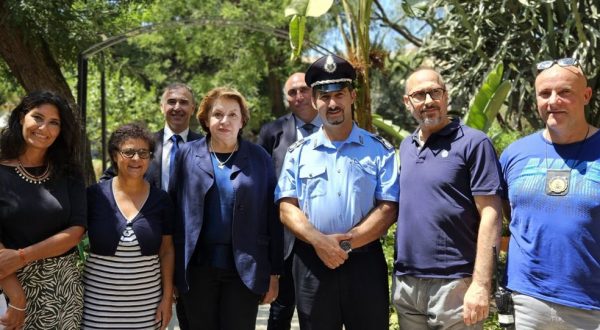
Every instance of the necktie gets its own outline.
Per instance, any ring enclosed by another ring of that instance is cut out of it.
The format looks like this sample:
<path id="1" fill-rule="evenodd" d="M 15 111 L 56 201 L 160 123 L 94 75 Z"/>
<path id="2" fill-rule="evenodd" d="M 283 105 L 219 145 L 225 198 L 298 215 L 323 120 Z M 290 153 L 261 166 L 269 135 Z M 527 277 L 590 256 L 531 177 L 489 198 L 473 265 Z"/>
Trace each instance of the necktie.
<path id="1" fill-rule="evenodd" d="M 169 156 L 170 161 L 169 164 L 169 180 L 173 175 L 175 167 L 175 155 L 176 153 L 179 149 L 179 143 L 183 141 L 181 136 L 176 134 L 175 134 L 170 137 L 171 142 L 172 140 L 172 145 Z"/>
<path id="2" fill-rule="evenodd" d="M 316 126 L 310 123 L 307 123 L 302 126 L 302 127 L 308 134 L 308 135 L 312 134 L 315 127 Z"/>

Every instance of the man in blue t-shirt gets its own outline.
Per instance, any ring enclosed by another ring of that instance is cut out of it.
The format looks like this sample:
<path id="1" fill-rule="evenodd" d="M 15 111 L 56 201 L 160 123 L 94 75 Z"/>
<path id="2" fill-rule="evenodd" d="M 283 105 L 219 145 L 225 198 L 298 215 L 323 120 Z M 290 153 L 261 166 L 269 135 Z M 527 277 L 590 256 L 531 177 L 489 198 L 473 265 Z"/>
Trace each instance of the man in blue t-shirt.
<path id="1" fill-rule="evenodd" d="M 510 227 L 511 235 L 506 276 L 508 288 L 513 291 L 515 310 L 515 322 L 517 329 L 600 329 L 600 134 L 596 134 L 598 129 L 587 123 L 584 108 L 590 100 L 592 93 L 578 61 L 571 58 L 540 62 L 535 85 L 538 112 L 546 124 L 546 128 L 513 143 L 504 151 L 500 158 L 504 178 L 508 187 L 505 211 L 511 219 Z"/>
<path id="2" fill-rule="evenodd" d="M 447 117 L 448 97 L 442 77 L 433 69 L 419 69 L 407 79 L 404 103 L 419 124 L 418 129 L 401 143 L 400 150 L 401 163 L 398 225 L 396 236 L 396 259 L 394 265 L 393 302 L 398 312 L 400 329 L 481 329 L 483 321 L 488 316 L 493 266 L 493 249 L 499 237 L 501 210 L 501 181 L 497 158 L 493 147 L 486 135 Z"/>

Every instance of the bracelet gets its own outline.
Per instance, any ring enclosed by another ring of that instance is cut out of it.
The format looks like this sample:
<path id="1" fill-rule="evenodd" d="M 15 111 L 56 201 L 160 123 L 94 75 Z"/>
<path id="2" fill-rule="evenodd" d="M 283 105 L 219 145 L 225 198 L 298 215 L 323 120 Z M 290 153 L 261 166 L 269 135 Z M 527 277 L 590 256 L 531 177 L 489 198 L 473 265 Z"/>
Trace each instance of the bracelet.
<path id="1" fill-rule="evenodd" d="M 25 257 L 25 253 L 23 249 L 19 249 L 17 250 L 20 258 L 25 265 L 27 264 L 26 258 Z"/>
<path id="2" fill-rule="evenodd" d="M 26 310 L 26 308 L 19 308 L 9 303 L 8 306 L 9 307 L 14 309 L 18 311 L 25 312 Z"/>

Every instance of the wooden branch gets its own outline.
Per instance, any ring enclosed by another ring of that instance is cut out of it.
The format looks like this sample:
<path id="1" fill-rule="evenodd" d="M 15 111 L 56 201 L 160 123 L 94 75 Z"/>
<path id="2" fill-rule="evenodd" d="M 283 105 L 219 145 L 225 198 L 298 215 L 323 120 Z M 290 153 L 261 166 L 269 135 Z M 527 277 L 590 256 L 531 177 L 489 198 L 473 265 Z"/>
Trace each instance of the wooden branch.
<path id="1" fill-rule="evenodd" d="M 389 27 L 393 30 L 400 34 L 401 36 L 414 45 L 418 47 L 421 47 L 423 43 L 422 39 L 419 38 L 414 35 L 405 27 L 401 25 L 391 21 L 391 20 L 386 14 L 379 0 L 374 0 L 374 4 L 375 4 L 378 10 L 374 12 L 375 18 L 379 20 Z"/>

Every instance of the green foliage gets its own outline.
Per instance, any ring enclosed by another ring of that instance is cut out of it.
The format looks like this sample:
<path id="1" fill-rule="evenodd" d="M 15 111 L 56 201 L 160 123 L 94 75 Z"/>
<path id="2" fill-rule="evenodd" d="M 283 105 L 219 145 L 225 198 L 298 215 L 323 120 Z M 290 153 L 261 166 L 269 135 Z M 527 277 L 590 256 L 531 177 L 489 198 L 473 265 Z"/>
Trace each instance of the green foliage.
<path id="1" fill-rule="evenodd" d="M 391 121 L 393 120 L 385 119 L 380 115 L 374 114 L 372 115 L 373 125 L 379 130 L 384 132 L 387 137 L 390 137 L 398 144 L 405 138 L 411 134 L 410 132 L 405 130 L 398 126 Z"/>
<path id="2" fill-rule="evenodd" d="M 123 71 L 106 71 L 106 95 L 107 133 L 109 134 L 122 124 L 133 122 L 141 122 L 153 131 L 163 127 L 163 117 L 160 112 L 159 103 L 161 90 L 151 85 L 147 88 L 142 85 L 133 77 L 125 75 Z M 87 133 L 91 143 L 91 150 L 93 158 L 101 158 L 101 144 L 102 132 L 101 128 L 100 79 L 99 65 L 91 64 L 88 79 L 89 88 L 88 97 Z"/>
<path id="3" fill-rule="evenodd" d="M 505 70 L 504 78 L 513 82 L 514 89 L 508 100 L 508 109 L 503 115 L 503 125 L 522 131 L 530 127 L 539 128 L 544 126 L 535 110 L 534 83 L 536 74 L 535 63 L 548 59 L 575 56 L 582 62 L 590 85 L 595 91 L 600 87 L 598 78 L 600 70 L 600 30 L 599 2 L 595 0 L 577 1 L 520 1 L 516 0 L 498 1 L 489 0 L 475 1 L 453 1 L 431 0 L 423 10 L 414 8 L 406 13 L 427 23 L 431 30 L 419 54 L 432 59 L 452 88 L 453 109 L 463 111 L 475 92 L 474 86 L 480 86 L 482 72 L 494 63 L 503 62 Z M 595 93 L 588 107 L 588 118 L 592 124 L 600 125 L 600 95 Z"/>
<path id="4" fill-rule="evenodd" d="M 465 116 L 464 121 L 468 126 L 487 132 L 503 104 L 511 88 L 511 83 L 508 81 L 502 81 L 503 69 L 502 63 L 498 63 L 490 72 L 484 81 L 480 89 L 473 99 L 469 110 Z"/>
<path id="5" fill-rule="evenodd" d="M 285 35 L 285 18 L 281 15 L 282 1 L 241 0 L 236 2 L 211 0 L 181 2 L 173 0 L 160 0 L 150 2 L 135 15 L 139 18 L 128 30 L 142 23 L 157 26 L 154 32 L 139 35 L 104 51 L 105 60 L 98 56 L 91 58 L 90 64 L 88 133 L 93 141 L 93 153 L 97 155 L 100 148 L 99 75 L 98 70 L 103 66 L 107 73 L 107 101 L 108 133 L 118 125 L 135 120 L 144 122 L 153 130 L 163 126 L 158 104 L 162 87 L 173 81 L 181 81 L 191 85 L 199 101 L 208 90 L 221 85 L 228 85 L 237 89 L 247 98 L 251 112 L 251 119 L 245 132 L 251 139 L 262 123 L 284 113 L 281 90 L 285 78 L 297 68 L 286 61 L 288 46 L 286 39 L 276 37 Z M 192 125 L 197 127 L 198 123 L 193 119 Z"/>
<path id="6" fill-rule="evenodd" d="M 503 127 L 495 120 L 487 132 L 493 143 L 498 156 L 513 142 L 525 135 L 529 134 L 533 132 L 533 130 L 526 130 L 521 132 Z"/>
<path id="7" fill-rule="evenodd" d="M 296 15 L 313 17 L 317 17 L 321 16 L 327 12 L 331 7 L 333 3 L 333 0 L 292 0 L 290 4 L 286 7 L 284 12 L 286 17 L 289 16 Z"/>
<path id="8" fill-rule="evenodd" d="M 59 0 L 47 1 L 25 0 L 7 0 L 3 2 L 8 6 L 11 13 L 10 19 L 20 25 L 24 34 L 41 36 L 48 44 L 57 62 L 61 64 L 65 62 L 72 62 L 77 58 L 77 54 L 88 46 L 100 40 L 102 36 L 109 36 L 129 28 L 139 22 L 139 11 L 151 1 L 147 0 L 134 0 L 115 1 L 93 0 Z"/>
<path id="9" fill-rule="evenodd" d="M 5 64 L 0 62 L 0 117 L 5 112 L 11 111 L 17 104 L 24 92 L 20 87 L 17 82 L 11 74 Z"/>
<path id="10" fill-rule="evenodd" d="M 292 60 L 298 59 L 301 53 L 304 40 L 306 24 L 306 17 L 312 16 L 313 17 L 319 17 L 326 13 L 330 8 L 333 3 L 333 0 L 292 0 L 290 4 L 284 9 L 285 16 L 292 16 L 289 25 L 289 38 L 292 51 L 291 56 Z"/>
<path id="11" fill-rule="evenodd" d="M 86 260 L 89 255 L 89 247 L 90 247 L 89 243 L 89 239 L 86 234 L 86 236 L 78 243 L 77 247 L 79 256 L 78 267 L 81 269 L 83 269 Z"/>
<path id="12" fill-rule="evenodd" d="M 304 39 L 305 26 L 306 22 L 306 17 L 304 16 L 294 15 L 290 21 L 289 28 L 289 34 L 290 42 L 292 50 L 292 54 L 291 56 L 293 60 L 299 57 L 301 52 Z"/>

